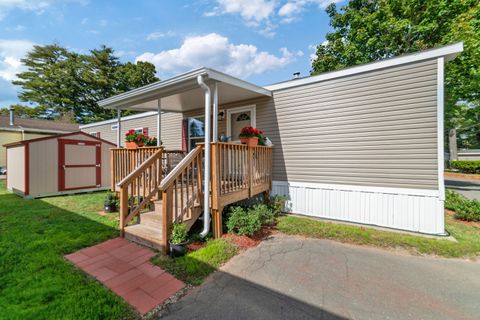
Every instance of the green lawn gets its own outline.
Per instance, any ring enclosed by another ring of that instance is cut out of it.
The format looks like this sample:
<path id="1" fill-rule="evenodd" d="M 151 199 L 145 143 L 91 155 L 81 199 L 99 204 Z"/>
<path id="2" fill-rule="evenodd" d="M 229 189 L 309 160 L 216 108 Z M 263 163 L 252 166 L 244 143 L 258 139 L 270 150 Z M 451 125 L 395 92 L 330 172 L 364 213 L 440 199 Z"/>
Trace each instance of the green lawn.
<path id="1" fill-rule="evenodd" d="M 429 254 L 437 255 L 447 257 L 474 257 L 480 255 L 480 227 L 466 225 L 454 219 L 450 216 L 445 216 L 446 229 L 458 242 L 442 239 L 430 238 L 394 232 L 382 231 L 371 228 L 339 224 L 295 216 L 288 215 L 280 217 L 277 226 L 280 231 L 287 234 L 334 240 L 342 242 L 363 245 L 367 245 L 386 248 L 402 248 L 410 251 L 414 253 Z"/>
<path id="2" fill-rule="evenodd" d="M 159 255 L 153 258 L 152 262 L 172 274 L 177 278 L 185 282 L 194 285 L 200 285 L 208 275 L 218 269 L 222 264 L 226 262 L 238 252 L 238 248 L 230 241 L 225 239 L 209 240 L 204 247 L 196 251 L 190 252 L 183 257 L 175 258 L 171 258 L 167 256 Z"/>
<path id="3" fill-rule="evenodd" d="M 63 259 L 64 255 L 117 236 L 116 224 L 114 216 L 101 216 L 96 213 L 101 210 L 105 193 L 101 192 L 97 193 L 47 198 L 38 200 L 25 200 L 6 191 L 4 182 L 0 180 L 0 319 L 120 319 L 136 317 L 131 308 L 120 298 L 93 279 L 75 268 Z"/>

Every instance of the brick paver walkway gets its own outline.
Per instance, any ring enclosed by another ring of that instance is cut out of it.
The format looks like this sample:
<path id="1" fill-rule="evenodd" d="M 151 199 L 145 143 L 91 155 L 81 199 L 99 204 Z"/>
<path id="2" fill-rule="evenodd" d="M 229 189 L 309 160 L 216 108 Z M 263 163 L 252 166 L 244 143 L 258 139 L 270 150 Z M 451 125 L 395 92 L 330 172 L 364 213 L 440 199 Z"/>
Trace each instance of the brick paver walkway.
<path id="1" fill-rule="evenodd" d="M 156 305 L 160 304 L 185 286 L 184 283 L 178 280 L 157 266 L 152 265 L 148 260 L 156 254 L 151 250 L 145 248 L 121 238 L 116 238 L 94 246 L 86 248 L 71 254 L 64 257 L 84 271 L 93 276 L 102 283 L 123 298 L 137 310 L 142 315 L 153 309 Z"/>

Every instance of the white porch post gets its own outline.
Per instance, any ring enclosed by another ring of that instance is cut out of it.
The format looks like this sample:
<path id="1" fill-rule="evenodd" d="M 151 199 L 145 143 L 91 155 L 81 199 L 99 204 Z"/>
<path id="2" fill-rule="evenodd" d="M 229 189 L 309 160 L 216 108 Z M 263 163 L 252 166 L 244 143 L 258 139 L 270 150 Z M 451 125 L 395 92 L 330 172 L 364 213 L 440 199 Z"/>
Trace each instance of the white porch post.
<path id="1" fill-rule="evenodd" d="M 213 142 L 218 142 L 218 86 L 216 81 L 214 84 L 213 107 Z"/>
<path id="2" fill-rule="evenodd" d="M 157 146 L 161 146 L 161 100 L 159 97 L 157 107 Z"/>
<path id="3" fill-rule="evenodd" d="M 121 146 L 121 109 L 119 108 L 117 108 L 117 148 L 120 148 Z"/>

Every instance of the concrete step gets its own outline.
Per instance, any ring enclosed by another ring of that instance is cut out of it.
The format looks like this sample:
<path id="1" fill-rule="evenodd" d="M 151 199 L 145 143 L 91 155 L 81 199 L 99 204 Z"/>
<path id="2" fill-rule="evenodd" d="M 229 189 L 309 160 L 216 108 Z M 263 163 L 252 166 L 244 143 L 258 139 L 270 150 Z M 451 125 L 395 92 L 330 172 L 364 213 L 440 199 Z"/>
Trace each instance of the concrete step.
<path id="1" fill-rule="evenodd" d="M 137 224 L 135 225 L 127 226 L 125 229 L 125 238 L 131 241 L 147 247 L 149 247 L 160 251 L 164 250 L 164 245 L 162 242 L 162 229 L 142 224 Z"/>

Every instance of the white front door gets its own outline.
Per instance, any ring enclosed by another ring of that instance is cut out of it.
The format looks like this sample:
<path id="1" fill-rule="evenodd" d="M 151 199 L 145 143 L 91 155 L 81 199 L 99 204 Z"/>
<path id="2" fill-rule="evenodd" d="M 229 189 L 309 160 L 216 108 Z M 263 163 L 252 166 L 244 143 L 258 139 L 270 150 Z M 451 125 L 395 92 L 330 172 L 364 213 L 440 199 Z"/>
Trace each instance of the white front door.
<path id="1" fill-rule="evenodd" d="M 242 129 L 246 126 L 250 126 L 255 127 L 256 125 L 256 116 L 255 107 L 254 105 L 248 106 L 236 108 L 228 109 L 227 112 L 227 136 L 231 136 L 231 141 L 240 141 L 239 135 Z"/>

